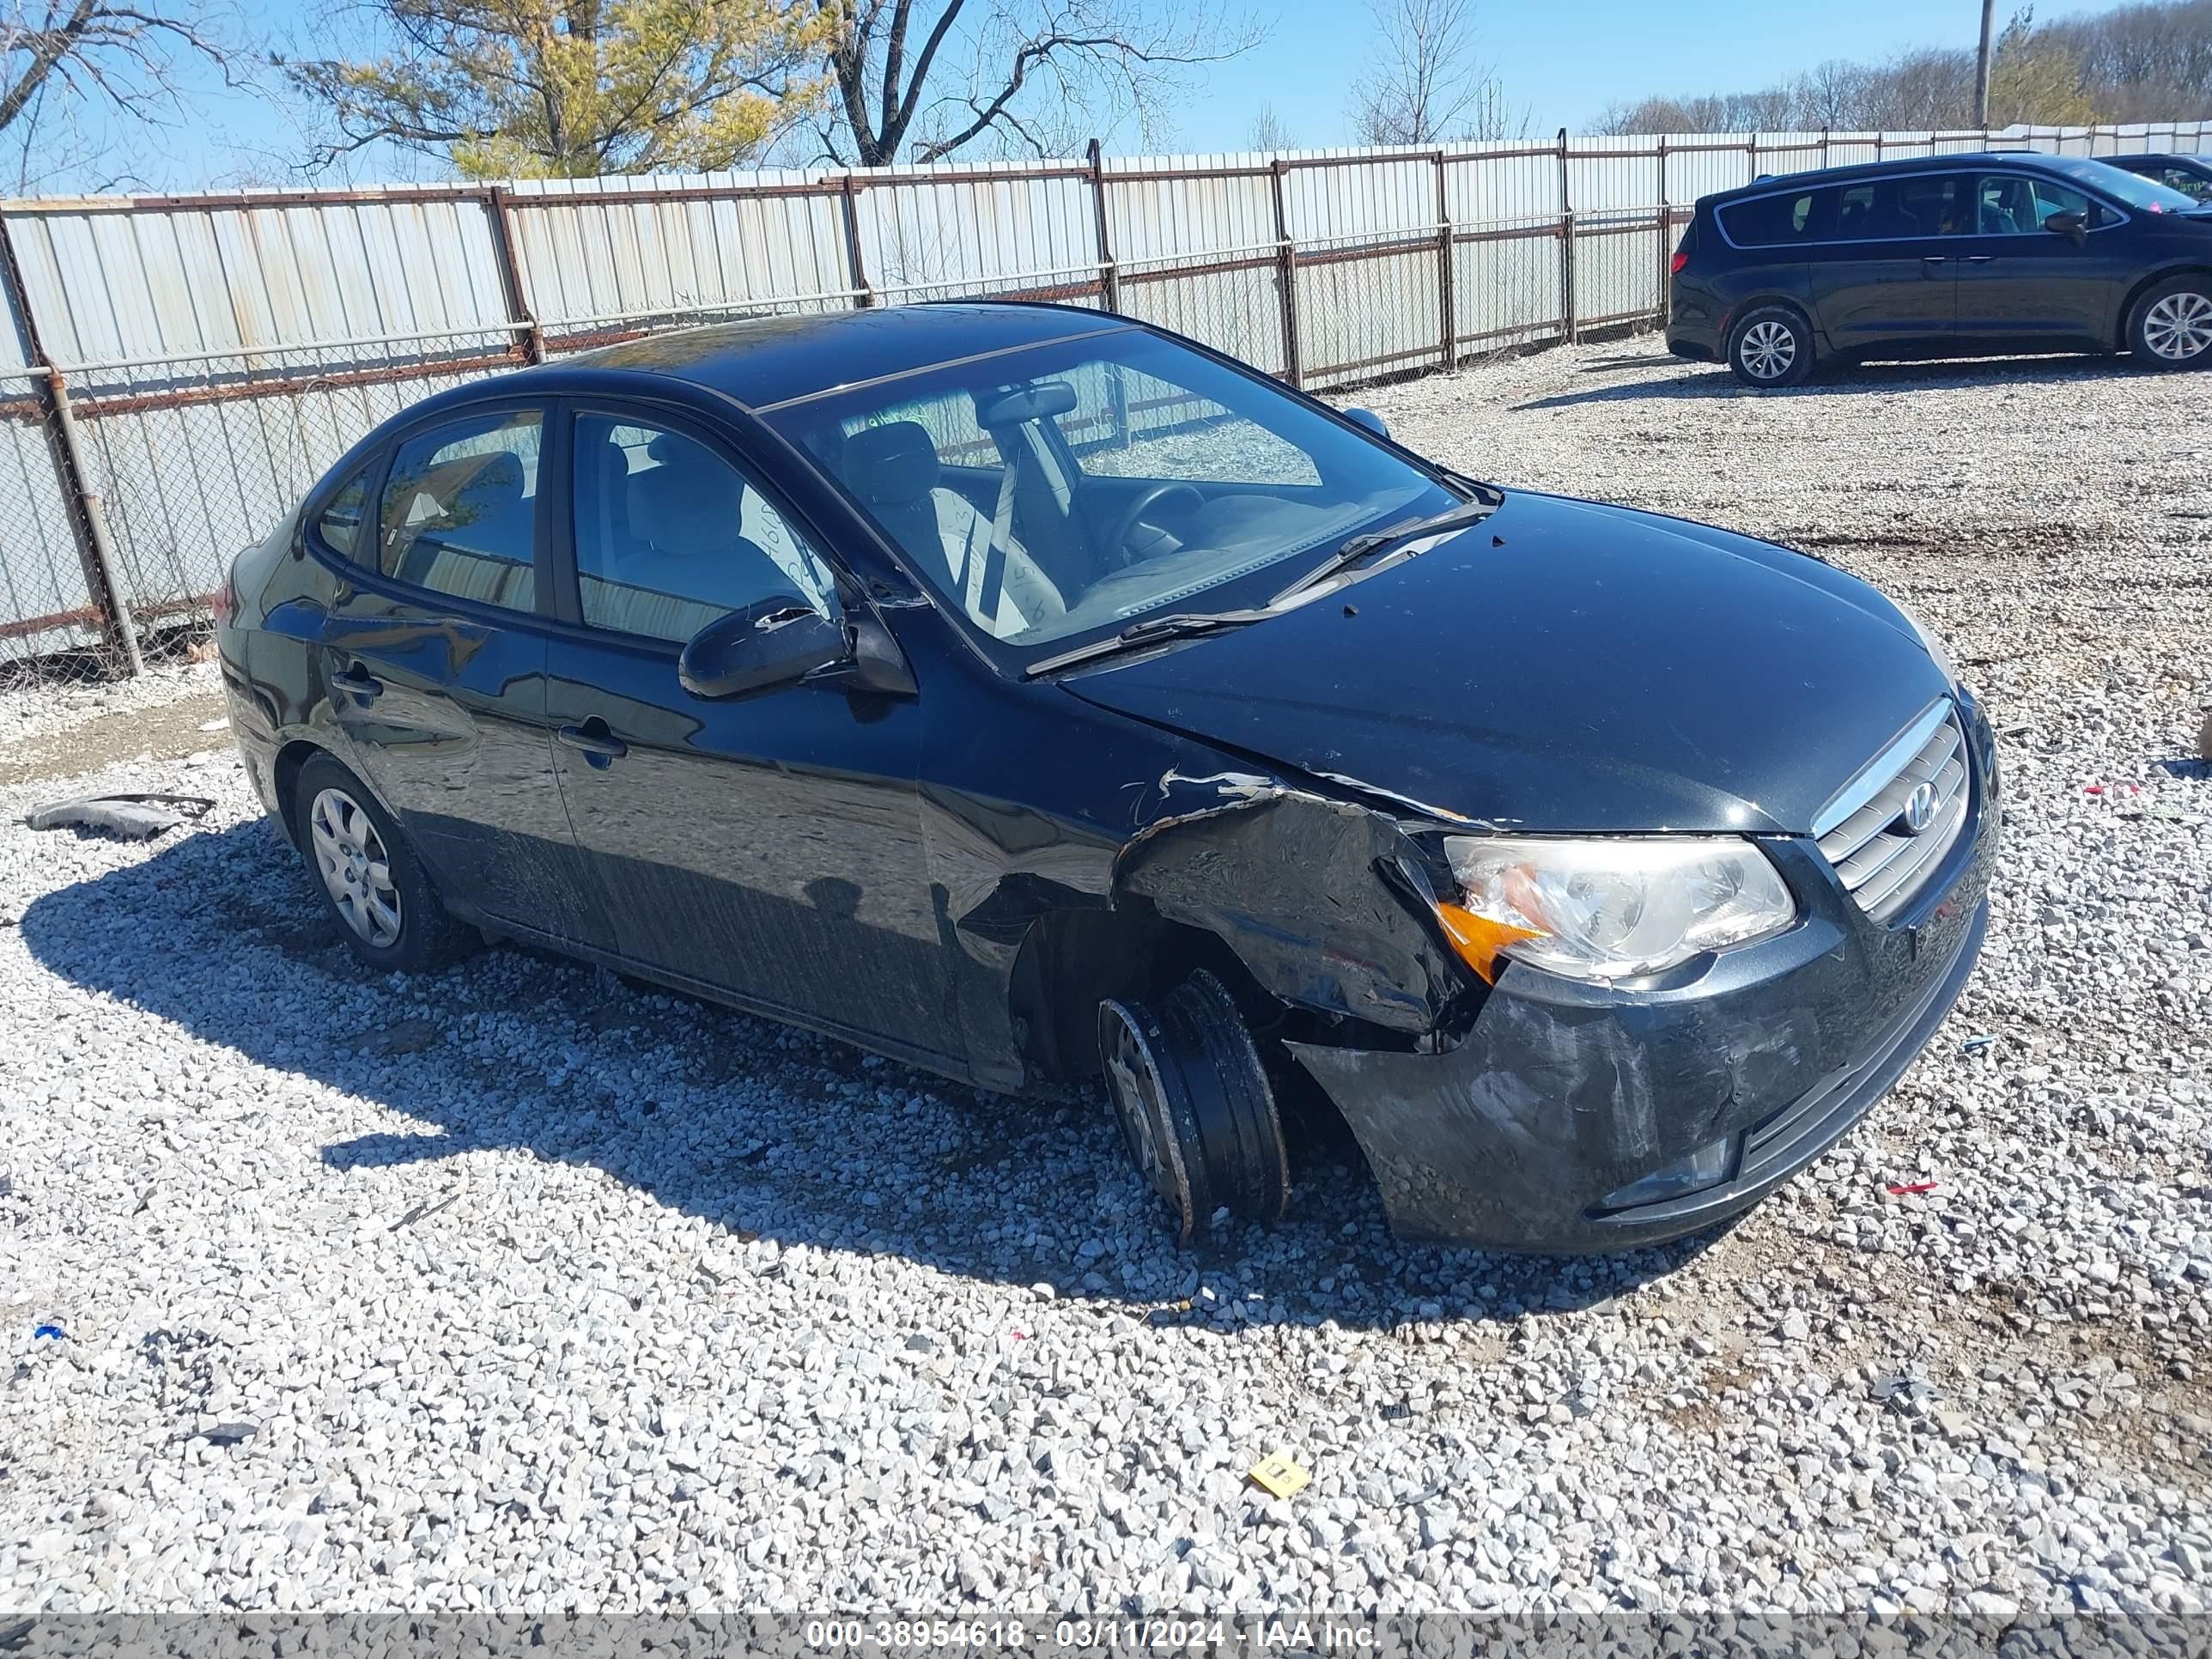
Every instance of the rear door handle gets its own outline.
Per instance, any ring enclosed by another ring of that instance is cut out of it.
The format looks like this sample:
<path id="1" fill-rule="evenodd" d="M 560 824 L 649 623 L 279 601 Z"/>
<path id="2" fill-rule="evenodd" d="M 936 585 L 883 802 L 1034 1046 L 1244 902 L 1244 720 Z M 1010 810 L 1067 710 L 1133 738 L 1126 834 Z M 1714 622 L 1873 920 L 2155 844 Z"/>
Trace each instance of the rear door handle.
<path id="1" fill-rule="evenodd" d="M 603 767 L 628 753 L 628 744 L 614 736 L 603 720 L 594 717 L 581 725 L 565 725 L 558 728 L 556 735 L 560 741 L 582 752 L 592 764 Z"/>
<path id="2" fill-rule="evenodd" d="M 349 665 L 346 670 L 332 678 L 331 684 L 349 694 L 364 706 L 374 701 L 384 690 L 383 683 L 373 676 L 359 662 Z"/>
<path id="3" fill-rule="evenodd" d="M 1942 263 L 1947 261 L 1948 256 L 1939 254 L 1929 254 L 1921 256 L 1923 263 L 1927 264 Z"/>
<path id="4" fill-rule="evenodd" d="M 1984 255 L 1966 256 L 1966 263 L 1984 264 L 1991 262 L 1996 256 L 1985 254 Z"/>

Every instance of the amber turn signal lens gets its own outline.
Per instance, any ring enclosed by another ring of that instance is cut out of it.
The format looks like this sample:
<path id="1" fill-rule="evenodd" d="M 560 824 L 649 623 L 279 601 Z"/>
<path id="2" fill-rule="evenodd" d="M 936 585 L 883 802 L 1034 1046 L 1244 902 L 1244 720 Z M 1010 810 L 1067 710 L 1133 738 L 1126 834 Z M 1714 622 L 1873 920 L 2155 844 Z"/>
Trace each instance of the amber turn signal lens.
<path id="1" fill-rule="evenodd" d="M 1495 983 L 1497 957 L 1501 951 L 1516 941 L 1544 936 L 1537 930 L 1522 928 L 1488 919 L 1450 902 L 1438 902 L 1437 908 L 1442 926 L 1455 950 L 1486 983 Z"/>

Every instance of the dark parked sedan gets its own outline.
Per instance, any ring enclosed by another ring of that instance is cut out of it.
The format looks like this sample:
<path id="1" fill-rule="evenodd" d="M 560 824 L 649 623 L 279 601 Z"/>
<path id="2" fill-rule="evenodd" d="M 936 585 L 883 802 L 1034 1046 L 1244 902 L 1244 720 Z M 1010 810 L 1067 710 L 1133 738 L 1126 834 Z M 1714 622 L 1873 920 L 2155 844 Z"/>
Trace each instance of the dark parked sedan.
<path id="1" fill-rule="evenodd" d="M 2124 349 L 2149 367 L 2174 368 L 2212 364 L 2212 213 L 2191 197 L 2099 161 L 2023 154 L 1930 157 L 1788 175 L 1701 198 L 1674 257 L 1667 343 L 1677 356 L 1727 362 L 1740 380 L 1760 388 L 1795 385 L 1827 361 Z"/>
<path id="2" fill-rule="evenodd" d="M 1278 1215 L 1290 1191 L 1278 1091 L 1317 1085 L 1356 1134 L 1402 1235 L 1515 1246 L 1604 1250 L 1683 1234 L 1739 1212 L 1843 1135 L 1927 1042 L 1977 959 L 1998 819 L 1991 736 L 1932 638 L 1877 591 L 1802 554 L 1687 522 L 1475 483 L 1225 357 L 1119 318 L 1046 307 L 971 304 L 757 320 L 655 337 L 431 398 L 365 439 L 233 573 L 219 643 L 240 747 L 268 810 L 301 852 L 349 945 L 377 969 L 431 968 L 469 932 L 537 943 L 1006 1092 L 1103 1073 L 1133 1155 L 1188 1233 L 1215 1214 Z"/>
<path id="3" fill-rule="evenodd" d="M 2201 204 L 2212 204 L 2212 156 L 2177 154 L 2150 154 L 2101 157 L 2106 165 L 2142 176 L 2189 197 Z"/>

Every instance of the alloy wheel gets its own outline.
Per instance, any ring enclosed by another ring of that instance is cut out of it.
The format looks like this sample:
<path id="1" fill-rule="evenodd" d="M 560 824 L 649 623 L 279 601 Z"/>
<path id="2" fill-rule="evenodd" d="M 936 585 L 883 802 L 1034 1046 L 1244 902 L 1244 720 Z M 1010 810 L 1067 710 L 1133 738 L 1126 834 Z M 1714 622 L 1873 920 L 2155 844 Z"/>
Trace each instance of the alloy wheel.
<path id="1" fill-rule="evenodd" d="M 1756 323 L 1746 331 L 1738 346 L 1739 360 L 1747 373 L 1759 380 L 1776 380 L 1788 373 L 1797 355 L 1797 343 L 1791 330 L 1781 322 L 1768 320 Z"/>
<path id="2" fill-rule="evenodd" d="M 2164 360 L 2178 362 L 2193 361 L 2212 348 L 2212 298 L 2201 292 L 2185 289 L 2160 297 L 2145 313 L 2142 325 L 2142 339 L 2148 349 Z"/>
<path id="3" fill-rule="evenodd" d="M 357 801 L 343 791 L 334 787 L 319 791 L 312 805 L 308 824 L 317 868 L 337 910 L 349 927 L 370 946 L 383 949 L 398 941 L 403 927 L 402 903 L 393 881 L 389 854 L 373 821 Z"/>

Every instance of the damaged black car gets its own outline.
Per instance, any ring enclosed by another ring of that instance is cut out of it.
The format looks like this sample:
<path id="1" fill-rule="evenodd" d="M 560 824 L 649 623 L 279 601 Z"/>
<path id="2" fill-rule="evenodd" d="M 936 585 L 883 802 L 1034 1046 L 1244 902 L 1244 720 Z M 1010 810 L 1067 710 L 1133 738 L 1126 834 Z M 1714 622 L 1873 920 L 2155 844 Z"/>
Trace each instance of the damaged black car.
<path id="1" fill-rule="evenodd" d="M 1613 1250 L 1693 1232 L 1739 1212 L 1843 1136 L 1929 1040 L 1978 957 L 1999 815 L 1991 732 L 1934 637 L 1876 590 L 1806 555 L 1708 526 L 1465 478 L 1392 442 L 1373 416 L 1334 410 L 1200 345 L 1115 316 L 1046 306 L 962 303 L 753 319 L 639 340 L 479 381 L 416 404 L 361 441 L 234 572 L 221 600 L 221 665 L 247 769 L 356 956 L 376 969 L 429 969 L 477 934 L 545 946 L 1007 1093 L 1102 1075 L 1133 1156 L 1186 1236 L 1218 1215 L 1279 1216 L 1292 1190 L 1282 1102 L 1327 1102 L 1350 1127 L 1401 1237 L 1531 1249 Z"/>

